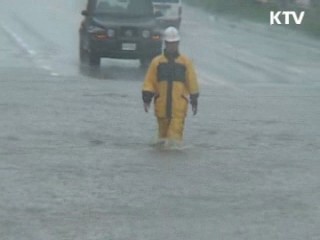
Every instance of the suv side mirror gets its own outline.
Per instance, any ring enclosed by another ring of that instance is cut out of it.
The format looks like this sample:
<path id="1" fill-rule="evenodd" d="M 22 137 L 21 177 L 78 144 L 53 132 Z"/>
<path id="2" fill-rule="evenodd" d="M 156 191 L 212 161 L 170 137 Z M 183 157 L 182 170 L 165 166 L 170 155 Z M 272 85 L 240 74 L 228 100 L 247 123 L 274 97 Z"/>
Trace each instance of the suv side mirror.
<path id="1" fill-rule="evenodd" d="M 161 11 L 156 11 L 154 14 L 155 17 L 162 17 L 163 15 Z"/>
<path id="2" fill-rule="evenodd" d="M 88 16 L 89 15 L 87 10 L 83 10 L 82 12 L 81 10 L 81 15 L 86 16 Z"/>

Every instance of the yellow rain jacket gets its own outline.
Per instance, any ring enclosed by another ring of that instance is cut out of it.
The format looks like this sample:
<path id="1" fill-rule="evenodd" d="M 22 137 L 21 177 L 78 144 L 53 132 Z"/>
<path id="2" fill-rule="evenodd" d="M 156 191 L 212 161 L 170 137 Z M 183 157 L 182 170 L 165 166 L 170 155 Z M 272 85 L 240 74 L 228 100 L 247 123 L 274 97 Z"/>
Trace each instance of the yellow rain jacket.
<path id="1" fill-rule="evenodd" d="M 146 74 L 142 90 L 143 100 L 146 103 L 150 103 L 154 96 L 155 114 L 157 118 L 166 118 L 170 119 L 175 118 L 185 118 L 187 113 L 188 108 L 189 96 L 196 101 L 199 94 L 199 91 L 197 79 L 193 65 L 190 59 L 183 55 L 176 53 L 174 57 L 168 57 L 165 53 L 158 56 L 153 59 Z"/>

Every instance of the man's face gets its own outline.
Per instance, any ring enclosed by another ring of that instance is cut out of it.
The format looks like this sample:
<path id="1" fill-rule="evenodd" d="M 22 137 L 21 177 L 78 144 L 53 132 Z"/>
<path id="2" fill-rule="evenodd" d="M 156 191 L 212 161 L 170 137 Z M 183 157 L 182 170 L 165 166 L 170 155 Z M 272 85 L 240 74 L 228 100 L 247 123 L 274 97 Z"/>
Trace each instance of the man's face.
<path id="1" fill-rule="evenodd" d="M 178 50 L 179 43 L 178 41 L 176 42 L 165 42 L 165 47 L 167 51 L 173 53 L 173 52 L 177 52 Z"/>

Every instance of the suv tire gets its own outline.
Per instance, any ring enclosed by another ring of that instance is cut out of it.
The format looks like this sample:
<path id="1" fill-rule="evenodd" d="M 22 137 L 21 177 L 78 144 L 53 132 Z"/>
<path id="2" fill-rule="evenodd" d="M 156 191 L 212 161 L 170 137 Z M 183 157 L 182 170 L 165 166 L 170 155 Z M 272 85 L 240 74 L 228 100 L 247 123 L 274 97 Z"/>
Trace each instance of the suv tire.
<path id="1" fill-rule="evenodd" d="M 81 46 L 79 49 L 79 57 L 81 64 L 85 64 L 87 59 L 87 53 Z"/>
<path id="2" fill-rule="evenodd" d="M 140 63 L 140 67 L 143 68 L 148 68 L 148 67 L 150 64 L 152 59 L 151 58 L 143 57 L 139 59 Z"/>
<path id="3" fill-rule="evenodd" d="M 89 65 L 92 66 L 96 66 L 94 67 L 100 66 L 101 62 L 101 58 L 95 54 L 94 53 L 90 53 L 89 51 L 88 55 Z"/>

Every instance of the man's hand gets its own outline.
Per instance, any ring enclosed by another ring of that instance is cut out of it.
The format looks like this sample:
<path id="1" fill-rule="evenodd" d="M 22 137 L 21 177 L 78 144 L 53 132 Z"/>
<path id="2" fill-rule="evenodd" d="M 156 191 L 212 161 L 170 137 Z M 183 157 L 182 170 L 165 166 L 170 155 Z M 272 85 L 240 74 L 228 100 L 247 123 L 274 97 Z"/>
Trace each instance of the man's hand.
<path id="1" fill-rule="evenodd" d="M 148 112 L 150 107 L 150 103 L 144 103 L 144 110 L 147 114 Z"/>
<path id="2" fill-rule="evenodd" d="M 142 91 L 142 98 L 144 105 L 144 111 L 147 113 L 149 111 L 150 105 L 151 102 L 153 97 L 154 97 L 154 93 L 149 91 Z"/>
<path id="3" fill-rule="evenodd" d="M 193 116 L 194 115 L 198 114 L 197 113 L 197 104 L 193 104 L 192 107 Z"/>
<path id="4" fill-rule="evenodd" d="M 196 94 L 191 94 L 190 97 L 190 103 L 192 107 L 193 116 L 194 115 L 196 115 L 197 114 L 198 102 L 199 93 L 194 93 Z"/>

